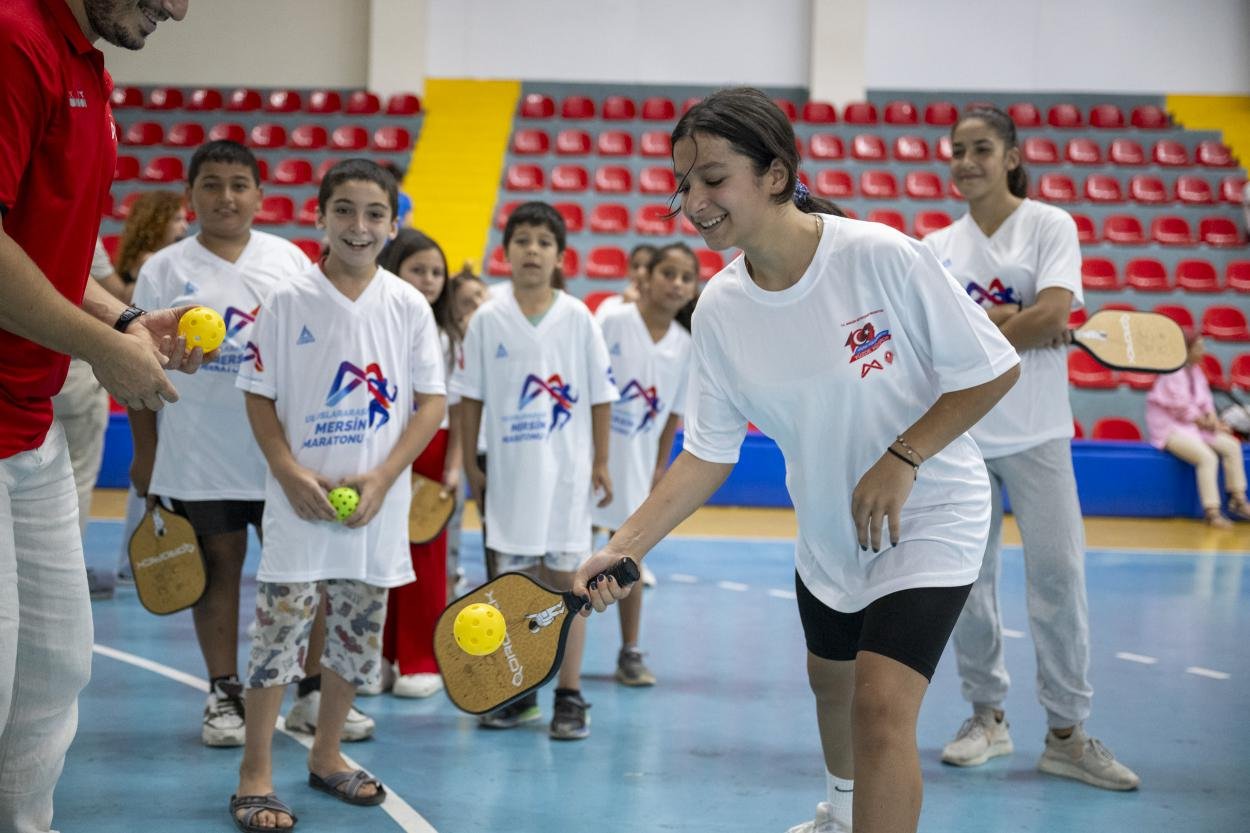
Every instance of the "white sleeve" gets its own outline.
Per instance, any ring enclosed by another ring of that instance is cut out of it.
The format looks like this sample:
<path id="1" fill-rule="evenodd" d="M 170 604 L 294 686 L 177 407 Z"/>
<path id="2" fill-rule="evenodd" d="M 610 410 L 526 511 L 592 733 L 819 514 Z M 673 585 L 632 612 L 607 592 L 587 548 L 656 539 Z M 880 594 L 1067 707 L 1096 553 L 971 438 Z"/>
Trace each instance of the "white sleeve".
<path id="1" fill-rule="evenodd" d="M 410 381 L 413 391 L 423 394 L 445 395 L 446 391 L 443 353 L 439 340 L 439 331 L 432 312 L 428 304 L 422 300 L 411 304 L 417 312 L 418 320 L 410 346 L 412 375 Z"/>
<path id="2" fill-rule="evenodd" d="M 462 343 L 457 342 L 452 345 L 452 359 L 450 373 L 447 386 L 448 390 L 447 397 L 447 404 L 449 408 L 460 403 L 462 397 L 459 391 L 460 380 L 464 371 L 464 351 Z"/>
<path id="3" fill-rule="evenodd" d="M 1083 297 L 1081 277 L 1081 252 L 1075 223 L 1067 212 L 1050 216 L 1038 229 L 1037 291 L 1056 287 L 1066 289 L 1073 293 L 1072 309 L 1083 307 Z"/>
<path id="4" fill-rule="evenodd" d="M 618 401 L 620 397 L 613 374 L 610 358 L 601 327 L 594 319 L 587 315 L 586 322 L 589 344 L 588 363 L 590 384 L 591 406 Z"/>
<path id="5" fill-rule="evenodd" d="M 673 398 L 672 414 L 680 416 L 685 413 L 692 350 L 688 344 L 683 354 L 682 367 L 679 372 L 677 386 Z"/>
<path id="6" fill-rule="evenodd" d="M 748 428 L 748 421 L 727 396 L 721 384 L 724 369 L 708 356 L 696 327 L 685 407 L 683 448 L 702 460 L 713 463 L 734 464 L 738 461 L 740 448 Z"/>
<path id="7" fill-rule="evenodd" d="M 91 276 L 97 280 L 102 280 L 106 278 L 114 272 L 114 267 L 110 260 L 108 253 L 99 237 L 97 239 L 89 272 Z"/>
<path id="8" fill-rule="evenodd" d="M 252 356 L 252 361 L 241 363 L 236 381 L 236 387 L 246 392 L 255 394 L 274 400 L 278 399 L 276 383 L 272 362 L 279 337 L 279 321 L 281 306 L 281 298 L 271 294 L 259 308 L 255 321 L 250 329 L 250 339 L 245 346 L 246 353 Z M 266 365 L 267 358 L 271 364 Z"/>
<path id="9" fill-rule="evenodd" d="M 912 336 L 913 343 L 922 360 L 936 377 L 943 392 L 967 389 L 990 381 L 1020 362 L 1017 353 L 985 313 L 942 266 L 928 247 L 918 245 L 914 248 L 918 254 L 902 284 L 886 283 L 902 295 L 891 299 L 902 320 L 903 330 Z"/>
<path id="10" fill-rule="evenodd" d="M 462 365 L 452 377 L 452 391 L 461 399 L 483 400 L 484 378 L 484 358 L 483 345 L 484 315 L 474 315 L 470 320 L 462 347 Z"/>

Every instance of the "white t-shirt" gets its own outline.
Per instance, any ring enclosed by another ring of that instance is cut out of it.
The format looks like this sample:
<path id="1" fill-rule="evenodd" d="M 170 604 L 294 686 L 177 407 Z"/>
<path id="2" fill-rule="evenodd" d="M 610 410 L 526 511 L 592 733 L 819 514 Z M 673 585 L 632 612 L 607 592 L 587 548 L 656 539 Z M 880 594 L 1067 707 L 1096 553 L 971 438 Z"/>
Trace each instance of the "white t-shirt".
<path id="1" fill-rule="evenodd" d="M 245 391 L 275 400 L 276 412 L 297 462 L 333 481 L 367 472 L 381 464 L 397 443 L 413 414 L 414 393 L 444 395 L 443 361 L 432 311 L 422 294 L 401 279 L 381 268 L 355 302 L 338 291 L 316 265 L 275 290 L 258 315 L 254 329 L 255 361 L 241 368 L 237 385 Z M 300 520 L 272 472 L 267 476 L 263 551 L 257 578 L 271 582 L 303 582 L 334 578 L 359 580 L 378 587 L 395 587 L 415 580 L 408 547 L 407 520 L 411 494 L 410 478 L 401 475 L 390 488 L 376 517 L 365 527 L 352 529 L 335 522 Z"/>
<path id="2" fill-rule="evenodd" d="M 190 375 L 179 373 L 172 379 L 181 397 L 158 412 L 158 441 L 150 488 L 153 494 L 190 501 L 213 500 L 264 500 L 266 462 L 254 439 L 245 411 L 243 394 L 234 387 L 240 367 L 254 358 L 249 349 L 255 316 L 269 292 L 310 268 L 309 260 L 298 247 L 275 235 L 254 231 L 236 262 L 226 261 L 207 249 L 193 236 L 159 250 L 139 270 L 132 303 L 144 309 L 159 309 L 193 304 L 207 306 L 222 314 L 228 332 L 217 359 Z"/>
<path id="3" fill-rule="evenodd" d="M 93 255 L 92 262 L 89 270 L 89 274 L 98 281 L 102 281 L 110 276 L 115 270 L 101 239 L 98 236 Z"/>
<path id="4" fill-rule="evenodd" d="M 823 603 L 839 611 L 854 612 L 886 594 L 917 587 L 961 586 L 976 579 L 988 532 L 990 488 L 984 464 L 972 439 L 964 433 L 923 464 L 901 514 L 901 542 L 925 541 L 929 546 L 891 548 L 884 533 L 882 552 L 861 551 L 851 513 L 851 494 L 863 474 L 882 457 L 893 440 L 924 414 L 943 393 L 983 385 L 1019 362 L 1014 350 L 924 246 L 883 225 L 824 215 L 824 231 L 812 263 L 796 285 L 778 292 L 763 291 L 749 277 L 741 254 L 707 284 L 693 317 L 694 356 L 685 419 L 685 450 L 706 461 L 735 464 L 749 421 L 777 442 L 786 462 L 787 487 L 795 505 L 799 529 L 795 566 L 806 587 Z"/>
<path id="5" fill-rule="evenodd" d="M 618 294 L 606 297 L 599 304 L 594 313 L 595 320 L 602 325 L 606 317 L 626 305 L 623 295 Z"/>
<path id="6" fill-rule="evenodd" d="M 927 236 L 924 242 L 976 302 L 986 308 L 1005 303 L 1032 305 L 1043 288 L 1058 287 L 1073 292 L 1072 309 L 1083 307 L 1080 249 L 1075 224 L 1068 212 L 1050 205 L 1026 199 L 988 239 L 968 213 L 951 225 Z M 1043 347 L 1022 352 L 1020 380 L 970 432 L 987 459 L 1018 453 L 1053 439 L 1073 437 L 1074 429 L 1068 394 L 1067 351 L 1064 347 Z"/>
<path id="7" fill-rule="evenodd" d="M 660 437 L 671 414 L 683 413 L 692 345 L 691 335 L 680 325 L 671 321 L 668 331 L 659 342 L 654 342 L 636 304 L 621 305 L 600 321 L 621 398 L 613 404 L 609 465 L 614 494 L 613 501 L 606 507 L 592 507 L 592 516 L 596 525 L 615 530 L 641 505 L 650 492 L 657 461 Z"/>
<path id="8" fill-rule="evenodd" d="M 465 338 L 465 371 L 453 380 L 459 396 L 483 402 L 488 461 L 486 514 L 487 546 L 501 553 L 520 555 L 589 551 L 591 544 L 591 471 L 593 459 L 592 406 L 618 399 L 601 331 L 582 302 L 559 290 L 553 304 L 536 327 L 527 320 L 511 292 L 492 297 L 473 315 Z"/>

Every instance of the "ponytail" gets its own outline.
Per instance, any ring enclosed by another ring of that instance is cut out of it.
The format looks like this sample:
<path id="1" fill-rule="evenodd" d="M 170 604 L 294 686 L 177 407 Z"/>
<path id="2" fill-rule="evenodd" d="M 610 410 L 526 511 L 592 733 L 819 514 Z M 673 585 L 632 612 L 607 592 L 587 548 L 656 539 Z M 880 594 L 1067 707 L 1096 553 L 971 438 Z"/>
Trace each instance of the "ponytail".
<path id="1" fill-rule="evenodd" d="M 1003 142 L 1005 151 L 1019 148 L 1016 126 L 1010 115 L 995 107 L 987 105 L 980 105 L 967 110 L 951 128 L 951 138 L 962 123 L 970 119 L 983 121 Z M 1022 161 L 1017 167 L 1007 172 L 1007 183 L 1009 192 L 1014 196 L 1022 199 L 1028 196 L 1029 175 Z"/>

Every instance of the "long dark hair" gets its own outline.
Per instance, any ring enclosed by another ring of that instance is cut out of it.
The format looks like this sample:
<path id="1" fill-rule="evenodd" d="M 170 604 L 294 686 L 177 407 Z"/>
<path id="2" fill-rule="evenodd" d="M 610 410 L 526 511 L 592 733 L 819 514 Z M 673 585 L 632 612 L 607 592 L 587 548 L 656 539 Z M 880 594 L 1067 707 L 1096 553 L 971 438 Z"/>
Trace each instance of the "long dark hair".
<path id="1" fill-rule="evenodd" d="M 459 342 L 462 337 L 452 309 L 452 278 L 448 271 L 446 256 L 437 242 L 419 230 L 408 228 L 400 230 L 395 238 L 388 243 L 378 258 L 378 265 L 397 276 L 403 262 L 413 255 L 429 250 L 437 251 L 443 263 L 444 273 L 444 283 L 439 294 L 431 305 L 437 326 L 450 337 L 453 342 Z"/>
<path id="2" fill-rule="evenodd" d="M 804 213 L 823 213 L 846 216 L 836 204 L 813 195 L 805 187 L 797 190 L 799 161 L 795 134 L 787 115 L 765 94 L 756 88 L 736 87 L 717 91 L 693 106 L 679 119 L 671 134 L 672 145 L 682 138 L 692 138 L 697 134 L 718 136 L 728 141 L 735 151 L 751 159 L 757 176 L 762 176 L 775 160 L 780 160 L 787 173 L 786 186 L 773 200 L 779 205 L 791 200 Z M 676 204 L 689 172 L 684 172 L 670 203 Z M 796 189 L 800 195 L 796 200 Z"/>
<path id="3" fill-rule="evenodd" d="M 1008 114 L 997 108 L 990 106 L 977 106 L 964 112 L 952 127 L 950 135 L 953 141 L 955 131 L 967 120 L 974 119 L 984 122 L 999 138 L 1003 142 L 1005 152 L 1019 147 L 1017 132 L 1014 121 Z M 1022 160 L 1015 168 L 1007 172 L 1007 180 L 1008 190 L 1012 195 L 1022 199 L 1027 197 L 1029 180 L 1027 171 Z"/>

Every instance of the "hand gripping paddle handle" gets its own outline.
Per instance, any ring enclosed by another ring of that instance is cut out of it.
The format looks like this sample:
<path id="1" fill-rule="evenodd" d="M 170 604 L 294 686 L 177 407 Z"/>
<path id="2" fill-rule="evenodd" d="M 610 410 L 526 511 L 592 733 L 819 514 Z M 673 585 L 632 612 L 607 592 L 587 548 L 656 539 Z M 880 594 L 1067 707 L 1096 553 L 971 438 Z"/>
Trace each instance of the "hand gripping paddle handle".
<path id="1" fill-rule="evenodd" d="M 624 557 L 606 574 L 613 577 L 621 587 L 626 587 L 637 581 L 640 577 L 638 565 L 632 558 Z M 571 591 L 564 594 L 569 609 L 574 614 L 579 613 L 584 609 L 592 605 L 587 598 L 574 595 Z"/>

